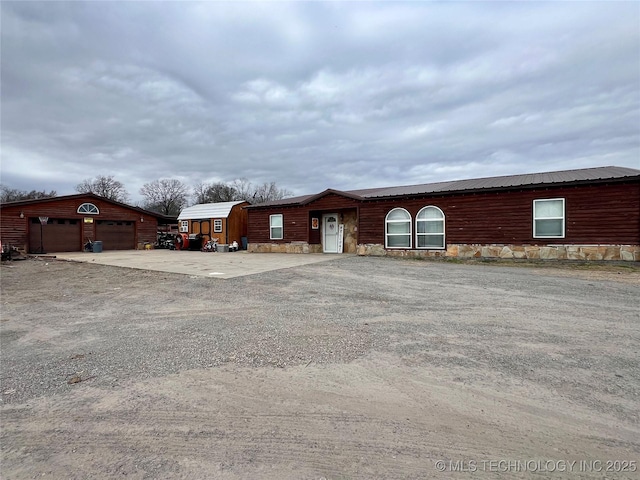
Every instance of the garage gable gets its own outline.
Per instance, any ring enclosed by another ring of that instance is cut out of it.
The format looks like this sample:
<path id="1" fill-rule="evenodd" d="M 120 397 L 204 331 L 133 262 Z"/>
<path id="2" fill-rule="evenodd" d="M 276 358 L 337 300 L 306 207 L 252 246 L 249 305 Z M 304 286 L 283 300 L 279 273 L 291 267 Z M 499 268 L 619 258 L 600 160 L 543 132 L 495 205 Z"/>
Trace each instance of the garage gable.
<path id="1" fill-rule="evenodd" d="M 99 240 L 103 241 L 103 250 L 132 249 L 139 243 L 156 243 L 159 220 L 166 224 L 172 220 L 164 216 L 89 193 L 65 196 L 5 203 L 0 206 L 0 240 L 4 243 L 31 253 L 81 251 L 86 242 Z M 39 222 L 42 216 L 48 218 L 43 223 Z"/>

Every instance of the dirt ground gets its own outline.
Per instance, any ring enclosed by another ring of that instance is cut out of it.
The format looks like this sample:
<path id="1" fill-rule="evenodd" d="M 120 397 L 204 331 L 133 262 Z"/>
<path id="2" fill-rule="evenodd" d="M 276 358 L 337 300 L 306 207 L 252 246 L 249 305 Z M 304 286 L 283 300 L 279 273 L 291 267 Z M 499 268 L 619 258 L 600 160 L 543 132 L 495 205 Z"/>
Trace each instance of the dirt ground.
<path id="1" fill-rule="evenodd" d="M 225 280 L 58 261 L 30 260 L 1 265 L 1 478 L 8 479 L 41 478 L 329 479 L 350 478 L 640 478 L 640 265 L 555 266 L 432 262 L 381 258 L 339 257 L 332 261 Z"/>

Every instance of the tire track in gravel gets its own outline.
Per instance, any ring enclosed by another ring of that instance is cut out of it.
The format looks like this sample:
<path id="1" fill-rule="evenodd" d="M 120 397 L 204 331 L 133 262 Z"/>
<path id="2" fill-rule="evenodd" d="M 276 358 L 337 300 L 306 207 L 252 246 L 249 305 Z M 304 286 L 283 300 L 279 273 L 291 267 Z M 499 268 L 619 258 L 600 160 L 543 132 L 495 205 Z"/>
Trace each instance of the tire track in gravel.
<path id="1" fill-rule="evenodd" d="M 27 262 L 3 274 L 4 322 L 0 448 L 2 452 L 2 478 L 170 478 L 442 478 L 433 465 L 435 460 L 547 459 L 578 460 L 632 459 L 640 454 L 640 425 L 637 420 L 637 292 L 631 285 L 602 281 L 595 283 L 494 267 L 351 257 L 318 266 L 307 266 L 221 282 L 91 265 L 44 265 Z M 97 378 L 69 386 L 65 374 L 81 370 Z M 528 478 L 530 473 L 507 472 L 503 478 Z M 472 474 L 445 472 L 444 476 L 470 479 Z M 567 474 L 550 474 L 549 478 L 567 478 Z"/>
<path id="2" fill-rule="evenodd" d="M 2 407 L 3 427 L 2 438 L 5 471 L 14 473 L 27 458 L 39 458 L 51 465 L 82 465 L 89 472 L 119 471 L 134 472 L 141 464 L 130 459 L 149 459 L 140 478 L 151 478 L 168 465 L 183 473 L 186 459 L 192 468 L 220 468 L 232 478 L 242 478 L 257 465 L 271 465 L 271 471 L 262 471 L 260 478 L 314 478 L 323 477 L 382 478 L 416 478 L 432 477 L 434 460 L 445 458 L 478 458 L 486 453 L 486 436 L 491 439 L 493 455 L 500 458 L 526 458 L 533 447 L 539 455 L 554 458 L 560 450 L 569 455 L 597 456 L 621 448 L 625 441 L 607 428 L 607 419 L 591 419 L 588 412 L 564 410 L 550 413 L 534 401 L 453 384 L 416 369 L 401 371 L 398 358 L 376 355 L 345 365 L 294 367 L 285 369 L 228 367 L 187 371 L 180 374 L 129 382 L 112 391 L 93 387 L 79 388 L 70 395 L 39 398 L 28 405 Z M 598 432 L 586 445 L 571 447 L 587 424 L 590 432 Z M 628 430 L 626 448 L 638 450 L 637 431 Z M 201 478 L 204 470 L 195 470 Z"/>

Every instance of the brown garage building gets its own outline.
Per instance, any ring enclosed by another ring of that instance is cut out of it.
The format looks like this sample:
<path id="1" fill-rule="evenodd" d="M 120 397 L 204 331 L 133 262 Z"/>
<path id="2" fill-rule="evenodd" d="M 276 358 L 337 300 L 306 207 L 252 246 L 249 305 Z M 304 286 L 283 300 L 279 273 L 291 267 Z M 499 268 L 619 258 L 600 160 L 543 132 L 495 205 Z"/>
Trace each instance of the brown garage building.
<path id="1" fill-rule="evenodd" d="M 22 249 L 30 253 L 78 251 L 82 251 L 85 243 L 89 241 L 102 241 L 104 250 L 120 250 L 133 249 L 140 243 L 156 243 L 158 225 L 176 221 L 159 214 L 118 202 L 93 194 L 88 193 L 47 198 L 9 202 L 0 205 L 0 240 L 2 244 Z"/>

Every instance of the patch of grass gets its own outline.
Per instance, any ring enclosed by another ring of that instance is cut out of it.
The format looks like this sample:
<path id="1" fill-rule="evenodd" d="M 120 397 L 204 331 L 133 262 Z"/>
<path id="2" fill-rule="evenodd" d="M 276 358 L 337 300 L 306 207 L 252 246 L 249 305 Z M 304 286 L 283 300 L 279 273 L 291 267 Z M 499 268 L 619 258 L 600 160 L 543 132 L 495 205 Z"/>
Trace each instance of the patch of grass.
<path id="1" fill-rule="evenodd" d="M 570 270 L 634 273 L 640 273 L 640 262 L 606 261 L 557 260 L 551 259 L 547 260 L 519 259 L 481 258 L 435 257 L 393 257 L 402 260 L 407 260 L 437 262 L 442 262 L 454 264 L 479 265 L 486 265 L 506 267 L 535 268 L 550 268 Z"/>
<path id="2" fill-rule="evenodd" d="M 445 262 L 450 263 L 469 263 L 468 261 L 463 258 L 453 257 L 445 257 L 444 260 Z"/>
<path id="3" fill-rule="evenodd" d="M 640 273 L 640 265 L 636 261 L 632 264 L 619 262 L 601 261 L 586 261 L 564 260 L 527 260 L 521 261 L 504 260 L 493 263 L 494 265 L 512 267 L 539 268 L 547 268 L 580 271 L 593 271 L 635 273 Z"/>

